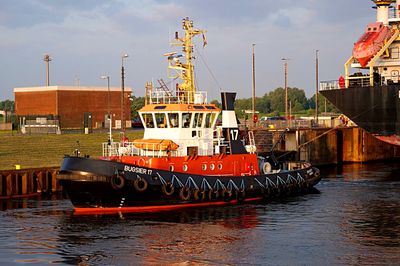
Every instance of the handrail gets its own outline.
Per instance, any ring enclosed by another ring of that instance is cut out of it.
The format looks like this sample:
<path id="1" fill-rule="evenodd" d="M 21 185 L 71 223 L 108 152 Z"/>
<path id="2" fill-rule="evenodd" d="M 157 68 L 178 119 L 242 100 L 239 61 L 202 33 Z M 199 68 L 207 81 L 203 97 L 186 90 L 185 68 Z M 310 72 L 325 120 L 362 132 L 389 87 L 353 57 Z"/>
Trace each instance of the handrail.
<path id="1" fill-rule="evenodd" d="M 175 157 L 179 151 L 167 150 L 162 149 L 160 144 L 156 143 L 148 143 L 142 142 L 147 145 L 147 149 L 140 149 L 135 146 L 132 142 L 123 142 L 125 143 L 117 142 L 113 142 L 111 143 L 107 142 L 102 143 L 103 157 L 127 156 L 139 156 L 158 157 L 162 157 L 170 155 Z M 158 149 L 155 147 L 159 147 Z"/>
<path id="2" fill-rule="evenodd" d="M 356 87 L 354 86 L 363 87 L 370 87 L 370 81 L 369 83 L 370 76 L 368 75 L 364 75 L 362 76 L 353 76 L 348 78 L 349 82 L 349 86 L 346 88 L 351 87 Z M 328 81 L 321 81 L 320 84 L 320 91 L 328 90 L 343 89 L 347 87 L 340 87 L 339 82 L 338 80 L 330 80 Z M 389 85 L 393 83 L 398 83 L 400 80 L 400 75 L 389 75 L 391 76 L 387 76 L 381 77 L 382 78 L 374 83 L 377 85 Z"/>
<path id="3" fill-rule="evenodd" d="M 176 94 L 178 95 L 173 95 L 163 90 L 155 90 L 148 94 L 150 95 L 145 95 L 148 97 L 150 105 L 151 104 L 181 104 L 188 103 L 189 95 L 190 91 L 181 91 Z M 205 91 L 198 91 L 194 93 L 194 104 L 207 104 L 207 92 Z"/>

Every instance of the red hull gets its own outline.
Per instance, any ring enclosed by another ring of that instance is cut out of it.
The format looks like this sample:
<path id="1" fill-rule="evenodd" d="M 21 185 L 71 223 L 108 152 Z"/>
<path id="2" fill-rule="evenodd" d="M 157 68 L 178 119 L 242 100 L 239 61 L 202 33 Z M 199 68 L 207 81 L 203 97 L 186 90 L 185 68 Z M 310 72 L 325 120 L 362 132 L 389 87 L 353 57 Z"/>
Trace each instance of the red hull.
<path id="1" fill-rule="evenodd" d="M 170 205 L 152 206 L 130 207 L 121 207 L 99 208 L 74 208 L 74 214 L 82 215 L 91 214 L 100 214 L 125 213 L 151 213 L 156 212 L 177 210 L 181 209 L 190 208 L 203 207 L 218 206 L 233 205 L 238 203 L 239 201 L 235 199 L 228 202 L 224 201 L 211 202 L 195 203 L 189 203 Z M 256 197 L 254 198 L 247 198 L 242 201 L 247 202 L 262 201 L 263 197 Z"/>
<path id="2" fill-rule="evenodd" d="M 150 157 L 132 156 L 116 157 L 112 159 L 120 162 L 134 166 L 145 167 L 163 170 L 202 175 L 213 176 L 251 176 L 260 174 L 258 163 L 257 155 L 253 154 L 231 154 L 229 155 L 223 154 L 208 156 L 199 156 L 195 155 L 182 157 Z"/>
<path id="3" fill-rule="evenodd" d="M 382 141 L 383 141 L 390 144 L 400 146 L 400 136 L 398 135 L 383 136 L 379 135 L 375 135 L 375 137 Z"/>

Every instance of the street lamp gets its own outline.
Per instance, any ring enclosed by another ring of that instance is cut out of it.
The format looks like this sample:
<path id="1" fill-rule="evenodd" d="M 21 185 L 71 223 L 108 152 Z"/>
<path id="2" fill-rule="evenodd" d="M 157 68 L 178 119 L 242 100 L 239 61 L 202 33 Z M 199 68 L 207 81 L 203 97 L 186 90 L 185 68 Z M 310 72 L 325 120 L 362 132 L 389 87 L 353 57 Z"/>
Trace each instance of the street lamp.
<path id="1" fill-rule="evenodd" d="M 315 59 L 316 77 L 316 89 L 315 106 L 315 118 L 316 124 L 318 127 L 318 90 L 319 82 L 318 65 L 318 54 L 319 50 L 316 50 L 315 53 Z"/>
<path id="2" fill-rule="evenodd" d="M 285 85 L 285 113 L 286 119 L 289 119 L 288 114 L 288 65 L 287 60 L 288 62 L 289 58 L 282 58 L 282 59 L 284 62 L 284 67 Z M 290 122 L 290 120 L 288 121 Z M 290 123 L 289 124 L 290 127 Z"/>
<path id="3" fill-rule="evenodd" d="M 52 59 L 49 54 L 45 54 L 44 56 L 44 60 L 46 65 L 46 86 L 50 86 L 49 69 L 49 62 L 53 60 Z"/>
<path id="4" fill-rule="evenodd" d="M 124 59 L 129 57 L 129 55 L 125 53 L 121 57 L 121 128 L 123 132 L 123 134 L 125 134 L 125 130 L 124 115 L 124 82 L 125 78 L 124 74 Z"/>
<path id="5" fill-rule="evenodd" d="M 256 88 L 255 77 L 255 54 L 254 47 L 255 49 L 255 44 L 252 44 L 252 113 L 253 127 L 254 129 L 256 125 L 256 121 L 255 104 L 255 92 Z"/>
<path id="6" fill-rule="evenodd" d="M 103 79 L 107 79 L 108 96 L 107 97 L 107 116 L 109 124 L 109 139 L 111 142 L 112 136 L 112 131 L 111 133 L 112 123 L 111 119 L 110 102 L 110 77 L 106 75 L 104 75 L 99 78 Z"/>
<path id="7" fill-rule="evenodd" d="M 110 77 L 105 75 L 104 75 L 99 78 L 103 79 L 107 79 L 108 96 L 107 103 L 107 108 L 108 116 L 110 116 Z"/>

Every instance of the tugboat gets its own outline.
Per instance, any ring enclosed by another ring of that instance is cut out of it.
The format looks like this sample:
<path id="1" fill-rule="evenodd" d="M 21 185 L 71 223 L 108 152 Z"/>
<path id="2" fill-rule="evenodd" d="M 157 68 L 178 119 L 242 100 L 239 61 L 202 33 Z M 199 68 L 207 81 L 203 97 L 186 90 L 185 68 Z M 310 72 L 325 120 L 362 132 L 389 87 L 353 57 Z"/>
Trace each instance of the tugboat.
<path id="1" fill-rule="evenodd" d="M 345 76 L 335 80 L 321 82 L 321 94 L 325 97 L 346 116 L 363 129 L 382 141 L 395 145 L 400 145 L 400 51 L 400 11 L 400 0 L 373 0 L 377 13 L 377 21 L 368 25 L 366 31 L 354 45 L 352 55 L 345 64 Z M 396 3 L 394 9 L 392 3 Z"/>
<path id="2" fill-rule="evenodd" d="M 234 109 L 235 92 L 222 92 L 222 126 L 217 126 L 217 120 L 221 110 L 216 105 L 207 103 L 207 92 L 197 90 L 194 80 L 194 66 L 192 62 L 194 49 L 192 38 L 201 34 L 205 42 L 205 30 L 193 29 L 193 22 L 186 17 L 183 21 L 184 37 L 180 38 L 176 31 L 173 45 L 181 46 L 185 57 L 185 62 L 181 62 L 181 55 L 174 53 L 167 53 L 169 77 L 183 79 L 182 84 L 177 84 L 175 92 L 171 92 L 167 87 L 153 88 L 152 82 L 146 84 L 145 106 L 139 112 L 140 118 L 144 126 L 144 137 L 130 142 L 124 138 L 119 142 L 114 142 L 111 138 L 107 143 L 103 143 L 103 156 L 99 158 L 92 158 L 76 156 L 65 156 L 58 177 L 73 204 L 75 213 L 81 213 L 150 212 L 195 207 L 232 204 L 260 200 L 266 198 L 306 192 L 320 181 L 320 171 L 306 162 L 278 162 L 272 153 L 266 158 L 257 155 L 253 132 L 249 131 L 248 143 L 244 143 L 240 136 Z"/>

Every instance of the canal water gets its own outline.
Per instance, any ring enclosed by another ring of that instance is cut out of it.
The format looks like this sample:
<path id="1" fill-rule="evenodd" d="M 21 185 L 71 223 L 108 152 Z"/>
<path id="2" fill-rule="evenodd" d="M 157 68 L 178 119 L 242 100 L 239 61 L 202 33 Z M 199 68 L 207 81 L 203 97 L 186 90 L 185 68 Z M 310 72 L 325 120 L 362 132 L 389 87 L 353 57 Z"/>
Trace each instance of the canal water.
<path id="1" fill-rule="evenodd" d="M 23 199 L 0 201 L 0 265 L 44 265 L 48 264 L 73 265 L 141 265 L 145 264 L 204 265 L 400 265 L 400 162 L 346 165 L 341 168 L 331 167 L 321 169 L 323 178 L 314 193 L 271 202 L 224 207 L 168 212 L 158 214 L 132 215 L 127 214 L 90 216 L 74 216 L 69 200 L 60 198 Z"/>

